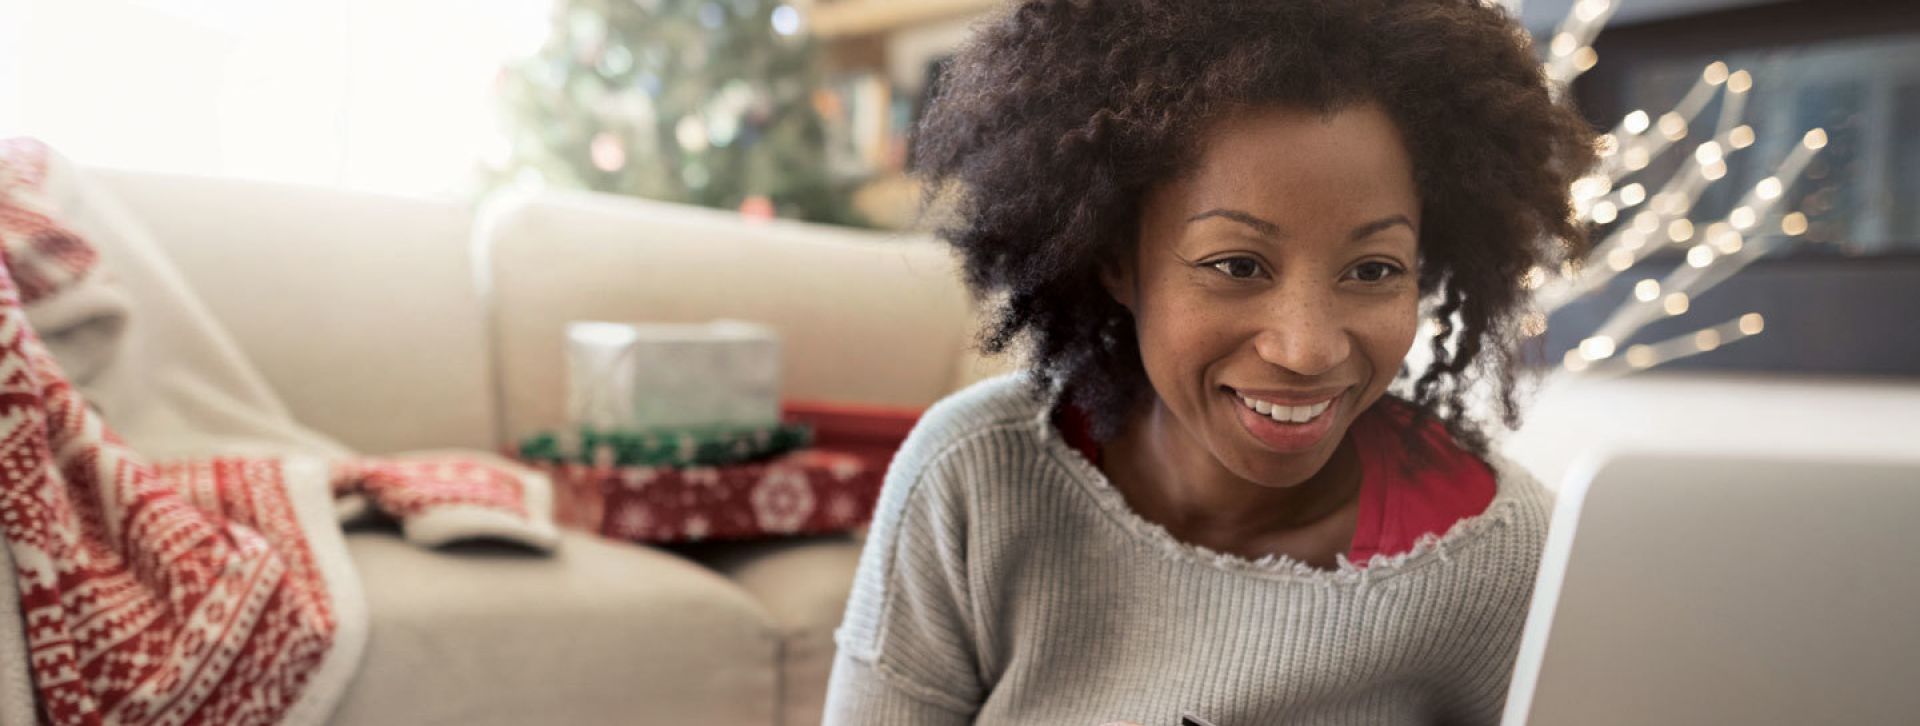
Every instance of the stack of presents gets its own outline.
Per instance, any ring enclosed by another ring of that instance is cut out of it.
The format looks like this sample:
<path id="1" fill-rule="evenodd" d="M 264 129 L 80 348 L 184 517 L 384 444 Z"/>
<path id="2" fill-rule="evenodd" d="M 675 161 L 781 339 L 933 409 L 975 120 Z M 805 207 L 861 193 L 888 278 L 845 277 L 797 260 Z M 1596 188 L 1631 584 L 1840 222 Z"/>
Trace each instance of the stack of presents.
<path id="1" fill-rule="evenodd" d="M 555 485 L 555 519 L 562 525 L 629 542 L 667 543 L 845 532 L 865 523 L 873 510 L 889 459 L 914 424 L 918 411 L 780 400 L 780 341 L 768 327 L 737 320 L 700 324 L 576 322 L 567 334 L 569 430 L 539 432 L 520 441 L 515 456 L 550 475 Z"/>

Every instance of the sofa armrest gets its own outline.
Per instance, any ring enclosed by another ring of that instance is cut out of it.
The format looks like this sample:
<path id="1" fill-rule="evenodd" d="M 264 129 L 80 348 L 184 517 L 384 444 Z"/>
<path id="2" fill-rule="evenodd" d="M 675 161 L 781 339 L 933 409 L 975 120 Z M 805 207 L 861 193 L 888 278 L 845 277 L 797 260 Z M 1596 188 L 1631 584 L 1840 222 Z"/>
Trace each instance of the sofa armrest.
<path id="1" fill-rule="evenodd" d="M 726 317 L 756 321 L 774 327 L 783 337 L 783 393 L 788 398 L 901 406 L 926 406 L 965 380 L 974 327 L 972 307 L 948 248 L 930 239 L 780 221 L 754 222 L 728 212 L 597 194 L 551 193 L 489 204 L 476 228 L 477 257 L 492 329 L 503 444 L 565 423 L 564 326 L 574 320 L 696 322 Z"/>

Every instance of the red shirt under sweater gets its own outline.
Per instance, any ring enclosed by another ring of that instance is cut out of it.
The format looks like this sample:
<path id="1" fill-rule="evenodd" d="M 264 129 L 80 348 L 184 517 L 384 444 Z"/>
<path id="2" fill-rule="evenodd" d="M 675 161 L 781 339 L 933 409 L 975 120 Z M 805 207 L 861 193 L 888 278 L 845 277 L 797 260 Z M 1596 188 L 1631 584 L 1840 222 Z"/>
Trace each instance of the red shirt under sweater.
<path id="1" fill-rule="evenodd" d="M 1383 398 L 1357 418 L 1348 431 L 1361 456 L 1362 475 L 1356 531 L 1346 557 L 1361 568 L 1376 554 L 1391 556 L 1409 551 L 1424 534 L 1442 535 L 1461 519 L 1483 513 L 1495 497 L 1495 475 L 1485 462 L 1458 447 L 1437 420 L 1424 423 L 1420 434 L 1429 445 L 1430 455 L 1426 461 L 1411 465 L 1403 431 L 1411 422 L 1413 409 L 1396 399 Z M 1066 406 L 1053 417 L 1065 440 L 1098 466 L 1101 449 L 1091 435 L 1088 418 L 1075 407 Z"/>

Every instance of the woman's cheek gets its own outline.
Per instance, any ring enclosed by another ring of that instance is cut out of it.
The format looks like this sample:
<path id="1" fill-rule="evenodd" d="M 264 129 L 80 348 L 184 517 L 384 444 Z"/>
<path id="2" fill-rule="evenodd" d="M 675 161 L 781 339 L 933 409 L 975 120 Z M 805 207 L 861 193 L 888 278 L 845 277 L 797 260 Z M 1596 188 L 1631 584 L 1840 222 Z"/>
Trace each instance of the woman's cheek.
<path id="1" fill-rule="evenodd" d="M 1183 280 L 1159 280 L 1159 286 L 1149 297 L 1148 303 L 1152 308 L 1148 312 L 1152 326 L 1162 338 L 1161 342 L 1182 346 L 1191 346 L 1219 334 L 1215 320 L 1231 313 L 1217 301 L 1209 299 L 1203 292 L 1190 285 L 1181 284 Z"/>
<path id="2" fill-rule="evenodd" d="M 1417 291 L 1407 290 L 1370 308 L 1364 325 L 1358 326 L 1363 348 L 1375 373 L 1390 379 L 1396 374 L 1411 349 L 1417 335 L 1419 320 L 1419 302 Z"/>

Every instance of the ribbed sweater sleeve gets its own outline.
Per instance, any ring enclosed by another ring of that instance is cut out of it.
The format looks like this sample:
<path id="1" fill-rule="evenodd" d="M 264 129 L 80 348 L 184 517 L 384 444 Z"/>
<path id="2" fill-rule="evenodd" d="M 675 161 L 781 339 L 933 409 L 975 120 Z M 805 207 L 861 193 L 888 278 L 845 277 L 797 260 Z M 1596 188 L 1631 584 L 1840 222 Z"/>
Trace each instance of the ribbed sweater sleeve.
<path id="1" fill-rule="evenodd" d="M 940 417 L 929 415 L 904 445 L 889 470 L 862 555 L 843 622 L 836 634 L 838 650 L 829 689 L 825 724 L 970 724 L 984 690 L 974 656 L 977 641 L 968 573 L 968 517 L 963 489 L 949 485 L 944 453 L 952 450 L 937 429 Z"/>

